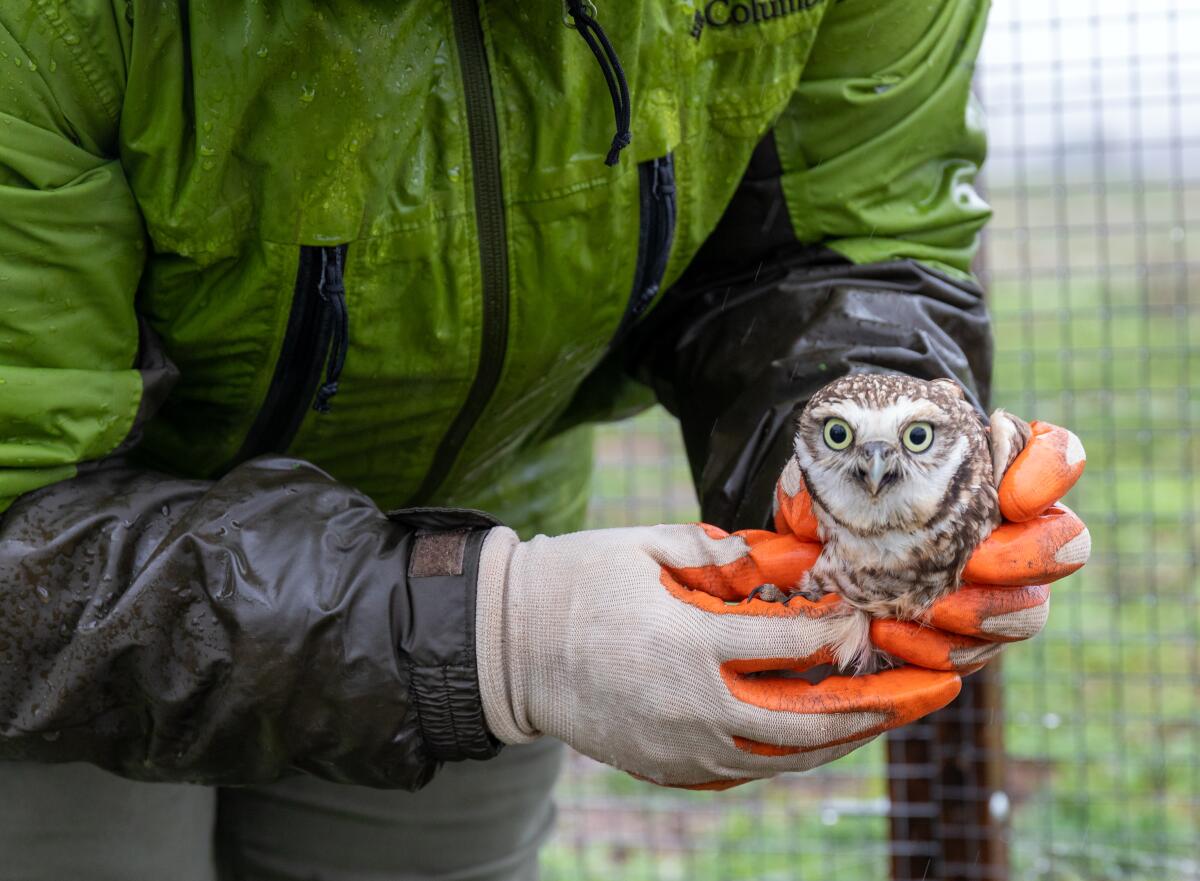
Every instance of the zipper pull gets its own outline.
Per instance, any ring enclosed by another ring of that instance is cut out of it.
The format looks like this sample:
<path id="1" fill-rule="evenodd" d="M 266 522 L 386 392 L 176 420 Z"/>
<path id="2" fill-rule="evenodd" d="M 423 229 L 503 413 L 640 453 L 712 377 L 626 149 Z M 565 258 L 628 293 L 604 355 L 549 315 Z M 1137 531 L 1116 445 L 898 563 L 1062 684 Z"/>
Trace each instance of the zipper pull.
<path id="1" fill-rule="evenodd" d="M 331 409 L 331 399 L 336 395 L 348 348 L 348 313 L 345 297 L 343 261 L 345 252 L 342 246 L 322 249 L 322 274 L 317 293 L 329 312 L 328 319 L 332 323 L 330 345 L 328 356 L 325 381 L 319 388 L 312 408 L 319 413 L 328 413 Z"/>
<path id="2" fill-rule="evenodd" d="M 651 191 L 654 198 L 661 201 L 675 194 L 675 186 L 674 177 L 665 158 L 655 158 L 654 163 L 654 173 Z"/>

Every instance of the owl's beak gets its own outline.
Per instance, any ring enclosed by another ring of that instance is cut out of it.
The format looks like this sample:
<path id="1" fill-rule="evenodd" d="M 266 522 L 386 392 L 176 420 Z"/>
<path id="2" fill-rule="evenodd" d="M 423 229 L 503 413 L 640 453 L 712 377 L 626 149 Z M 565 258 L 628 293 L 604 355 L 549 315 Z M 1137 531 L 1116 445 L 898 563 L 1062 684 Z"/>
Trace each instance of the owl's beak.
<path id="1" fill-rule="evenodd" d="M 891 473 L 890 462 L 892 451 L 887 444 L 879 442 L 871 442 L 864 445 L 864 452 L 871 456 L 864 469 L 859 470 L 871 495 L 878 495 L 879 491 Z"/>

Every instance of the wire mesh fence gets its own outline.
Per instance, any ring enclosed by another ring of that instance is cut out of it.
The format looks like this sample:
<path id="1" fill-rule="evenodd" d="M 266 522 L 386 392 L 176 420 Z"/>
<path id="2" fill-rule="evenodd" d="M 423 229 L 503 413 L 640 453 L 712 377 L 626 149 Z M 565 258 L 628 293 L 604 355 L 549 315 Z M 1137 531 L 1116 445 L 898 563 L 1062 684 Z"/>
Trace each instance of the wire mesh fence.
<path id="1" fill-rule="evenodd" d="M 1068 501 L 1089 523 L 1095 544 L 1090 566 L 1055 589 L 1051 618 L 1042 636 L 1005 653 L 996 703 L 987 694 L 886 744 L 883 739 L 823 769 L 714 794 L 677 792 L 648 786 L 574 756 L 559 791 L 560 825 L 542 860 L 546 879 L 880 879 L 888 877 L 973 878 L 1200 880 L 1200 607 L 1196 492 L 1200 310 L 1190 285 L 1199 257 L 1189 219 L 1200 210 L 1200 0 L 1008 2 L 995 7 L 979 68 L 978 91 L 987 111 L 991 148 L 984 184 L 994 210 L 981 271 L 990 292 L 997 344 L 996 403 L 1022 414 L 1073 427 L 1089 451 L 1088 473 Z M 601 432 L 592 521 L 597 526 L 694 520 L 698 510 L 674 424 L 658 411 Z"/>

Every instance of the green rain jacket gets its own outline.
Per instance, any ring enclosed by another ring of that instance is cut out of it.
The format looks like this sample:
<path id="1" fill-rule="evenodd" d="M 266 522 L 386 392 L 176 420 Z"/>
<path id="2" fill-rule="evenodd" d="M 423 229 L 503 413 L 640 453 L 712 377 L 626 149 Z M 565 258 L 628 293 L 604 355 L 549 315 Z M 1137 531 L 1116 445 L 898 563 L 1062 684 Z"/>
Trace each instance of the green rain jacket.
<path id="1" fill-rule="evenodd" d="M 589 423 L 632 413 L 656 397 L 680 418 L 706 519 L 727 526 L 763 525 L 788 447 L 788 418 L 823 383 L 856 368 L 960 378 L 983 400 L 990 368 L 990 329 L 968 266 L 988 210 L 972 187 L 985 145 L 968 89 L 986 15 L 985 0 L 648 0 L 602 4 L 597 16 L 629 80 L 632 142 L 609 167 L 615 100 L 583 32 L 565 26 L 561 1 L 499 2 L 0 0 L 0 508 L 0 759 L 91 762 L 134 778 L 238 783 L 303 771 L 364 785 L 418 787 L 445 761 L 496 753 L 481 712 L 474 656 L 474 577 L 481 538 L 497 516 L 527 534 L 578 527 L 588 489 Z"/>

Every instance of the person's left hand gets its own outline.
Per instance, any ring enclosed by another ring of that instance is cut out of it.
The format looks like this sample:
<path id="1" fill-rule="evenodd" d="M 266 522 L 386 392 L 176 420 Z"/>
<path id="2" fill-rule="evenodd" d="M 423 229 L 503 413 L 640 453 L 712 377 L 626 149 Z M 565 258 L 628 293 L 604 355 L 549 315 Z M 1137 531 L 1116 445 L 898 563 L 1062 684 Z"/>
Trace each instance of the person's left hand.
<path id="1" fill-rule="evenodd" d="M 874 620 L 871 627 L 871 639 L 878 647 L 905 662 L 930 669 L 968 673 L 977 670 L 1006 643 L 1029 638 L 1041 630 L 1049 614 L 1049 584 L 1081 568 L 1090 555 L 1090 534 L 1082 521 L 1058 501 L 1073 486 L 1084 469 L 1085 453 L 1077 437 L 1064 428 L 1034 421 L 1030 441 L 1005 474 L 998 491 L 1004 522 L 976 549 L 963 574 L 964 584 L 958 591 L 936 602 L 921 621 Z M 817 523 L 794 457 L 787 465 L 776 487 L 774 526 L 778 532 L 820 546 Z"/>

